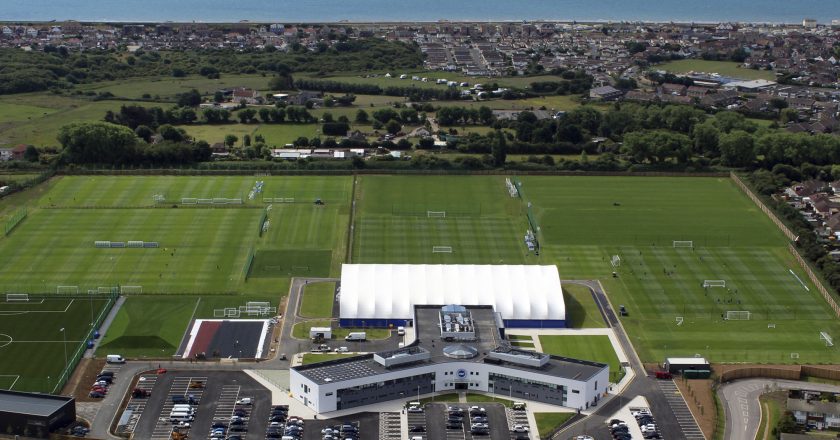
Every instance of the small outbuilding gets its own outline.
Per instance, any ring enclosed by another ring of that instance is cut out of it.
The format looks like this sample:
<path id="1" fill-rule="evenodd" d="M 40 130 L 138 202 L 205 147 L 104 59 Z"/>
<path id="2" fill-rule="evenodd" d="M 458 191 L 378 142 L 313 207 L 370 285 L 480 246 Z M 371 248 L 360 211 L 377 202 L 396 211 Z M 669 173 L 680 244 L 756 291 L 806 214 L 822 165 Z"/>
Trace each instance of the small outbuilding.
<path id="1" fill-rule="evenodd" d="M 75 399 L 71 397 L 34 393 L 0 390 L 0 433 L 39 438 L 49 438 L 51 432 L 55 432 L 73 423 L 76 419 Z"/>
<path id="2" fill-rule="evenodd" d="M 681 373 L 686 370 L 703 371 L 710 371 L 710 364 L 705 358 L 699 357 L 689 357 L 687 358 L 666 358 L 664 365 L 664 369 L 673 374 Z"/>

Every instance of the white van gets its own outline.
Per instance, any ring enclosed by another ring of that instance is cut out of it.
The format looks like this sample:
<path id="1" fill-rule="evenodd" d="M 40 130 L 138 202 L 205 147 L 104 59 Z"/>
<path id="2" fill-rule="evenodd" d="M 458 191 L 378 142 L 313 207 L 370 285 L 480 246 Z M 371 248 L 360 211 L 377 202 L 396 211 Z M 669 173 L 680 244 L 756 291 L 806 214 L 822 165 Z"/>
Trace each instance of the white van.
<path id="1" fill-rule="evenodd" d="M 401 326 L 397 327 L 397 334 L 400 336 L 404 336 L 405 334 L 405 328 L 404 326 Z"/>
<path id="2" fill-rule="evenodd" d="M 179 412 L 170 414 L 170 420 L 172 423 L 181 422 L 191 422 L 194 418 L 193 414 L 185 412 Z"/>
<path id="3" fill-rule="evenodd" d="M 106 363 L 122 364 L 126 361 L 121 355 L 110 354 L 106 356 Z"/>
<path id="4" fill-rule="evenodd" d="M 173 413 L 178 412 L 194 412 L 194 409 L 191 405 L 187 404 L 176 404 L 178 405 L 174 405 L 171 412 Z"/>
<path id="5" fill-rule="evenodd" d="M 350 332 L 345 338 L 345 340 L 350 341 L 365 341 L 366 339 L 366 332 Z"/>

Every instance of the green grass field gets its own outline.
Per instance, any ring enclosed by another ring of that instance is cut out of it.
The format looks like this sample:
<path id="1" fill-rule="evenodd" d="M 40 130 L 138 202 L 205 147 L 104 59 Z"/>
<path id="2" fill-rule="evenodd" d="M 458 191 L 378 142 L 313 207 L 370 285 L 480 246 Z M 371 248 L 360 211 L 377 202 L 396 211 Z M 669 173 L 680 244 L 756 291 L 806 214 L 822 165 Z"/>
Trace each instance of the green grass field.
<path id="1" fill-rule="evenodd" d="M 540 438 L 546 438 L 558 427 L 565 423 L 574 416 L 574 413 L 534 413 L 534 417 L 536 422 Z"/>
<path id="2" fill-rule="evenodd" d="M 197 297 L 182 297 L 178 296 L 162 297 L 138 296 L 128 298 L 119 311 L 108 332 L 104 337 L 99 348 L 100 356 L 109 353 L 118 353 L 127 358 L 153 357 L 166 358 L 174 355 L 184 335 L 186 328 L 199 300 Z"/>
<path id="3" fill-rule="evenodd" d="M 355 228 L 353 261 L 357 263 L 419 263 L 452 264 L 460 263 L 507 264 L 520 264 L 534 262 L 533 257 L 528 255 L 521 238 L 527 229 L 519 200 L 510 198 L 505 189 L 504 177 L 464 177 L 460 176 L 429 178 L 406 176 L 365 176 L 359 178 L 360 185 L 357 194 L 357 216 Z M 452 253 L 433 253 L 434 246 L 447 246 L 452 248 Z M 445 217 L 429 217 L 429 211 L 445 213 Z"/>
<path id="4" fill-rule="evenodd" d="M 728 179 L 694 178 L 550 177 L 522 178 L 525 197 L 534 204 L 542 234 L 543 261 L 557 263 L 563 278 L 596 278 L 602 280 L 614 307 L 625 304 L 630 315 L 622 320 L 643 361 L 656 362 L 667 356 L 704 355 L 717 362 L 792 362 L 790 353 L 799 353 L 799 362 L 828 362 L 840 360 L 840 355 L 819 341 L 819 331 L 840 336 L 840 326 L 830 313 L 821 297 L 804 289 L 789 270 L 806 280 L 787 251 L 783 238 L 775 227 Z M 724 321 L 720 316 L 730 310 L 745 310 L 753 312 L 749 321 Z M 611 278 L 610 255 L 619 255 L 622 261 L 616 278 Z M 726 288 L 702 288 L 705 279 L 726 279 Z M 693 240 L 695 249 L 674 249 L 673 240 Z M 677 317 L 683 317 L 683 325 L 676 325 Z M 738 339 L 726 337 L 737 332 Z M 768 324 L 776 324 L 776 329 L 768 329 Z"/>
<path id="5" fill-rule="evenodd" d="M 306 285 L 301 301 L 300 310 L 300 315 L 309 318 L 327 318 L 332 316 L 332 311 L 334 303 L 336 283 L 329 282 L 327 283 L 313 283 Z"/>
<path id="6" fill-rule="evenodd" d="M 724 76 L 748 80 L 759 79 L 775 80 L 775 72 L 763 70 L 756 70 L 739 67 L 739 63 L 727 61 L 712 61 L 693 59 L 687 59 L 668 62 L 654 67 L 657 70 L 663 70 L 678 74 L 692 72 L 717 73 Z"/>
<path id="7" fill-rule="evenodd" d="M 569 335 L 555 336 L 541 335 L 539 338 L 544 353 L 579 359 L 588 360 L 608 364 L 610 369 L 610 381 L 616 381 L 623 375 L 620 370 L 620 362 L 607 335 Z"/>
<path id="8" fill-rule="evenodd" d="M 146 78 L 105 82 L 81 86 L 79 89 L 85 91 L 94 91 L 98 93 L 109 92 L 119 98 L 132 99 L 140 99 L 145 94 L 149 94 L 152 98 L 157 99 L 174 101 L 177 94 L 188 92 L 194 88 L 204 95 L 212 95 L 215 91 L 227 88 L 246 87 L 261 91 L 267 91 L 269 78 L 261 75 L 223 75 L 218 79 L 210 79 L 200 76 L 192 76 L 181 78 L 170 77 Z"/>
<path id="9" fill-rule="evenodd" d="M 100 318 L 108 299 L 100 297 L 62 298 L 40 298 L 32 297 L 29 302 L 8 302 L 4 293 L 0 302 L 0 388 L 21 391 L 51 392 L 56 385 L 65 365 L 65 348 L 68 359 L 72 359 L 83 347 L 84 342 L 92 334 L 91 321 Z"/>
<path id="10" fill-rule="evenodd" d="M 605 328 L 606 324 L 596 303 L 592 296 L 591 292 L 587 287 L 571 284 L 566 284 L 563 286 L 564 294 L 564 299 L 567 315 L 567 326 L 571 328 Z"/>

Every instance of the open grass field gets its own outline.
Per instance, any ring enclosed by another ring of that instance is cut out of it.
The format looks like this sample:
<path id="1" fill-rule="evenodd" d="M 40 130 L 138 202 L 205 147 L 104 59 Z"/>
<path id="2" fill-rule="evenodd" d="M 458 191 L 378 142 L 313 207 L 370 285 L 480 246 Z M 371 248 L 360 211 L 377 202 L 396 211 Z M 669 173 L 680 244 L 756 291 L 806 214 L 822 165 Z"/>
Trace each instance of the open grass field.
<path id="1" fill-rule="evenodd" d="M 611 343 L 608 336 L 604 335 L 569 335 L 555 336 L 541 335 L 539 338 L 544 353 L 568 357 L 576 359 L 583 359 L 608 364 L 610 369 L 610 381 L 616 381 L 622 374 L 620 371 L 620 363 Z"/>
<path id="2" fill-rule="evenodd" d="M 212 95 L 218 90 L 237 87 L 246 87 L 265 92 L 268 88 L 269 77 L 258 75 L 242 75 L 223 75 L 218 79 L 211 79 L 201 76 L 192 76 L 181 78 L 169 77 L 147 78 L 113 81 L 80 86 L 80 90 L 87 91 L 91 90 L 98 93 L 111 92 L 116 98 L 133 99 L 141 99 L 146 93 L 155 100 L 174 101 L 177 95 L 195 89 L 203 95 Z"/>
<path id="3" fill-rule="evenodd" d="M 701 73 L 716 73 L 722 76 L 748 80 L 759 79 L 775 80 L 775 72 L 763 70 L 756 70 L 739 67 L 739 63 L 727 61 L 712 61 L 693 59 L 687 59 L 668 62 L 654 67 L 657 70 L 663 70 L 677 74 L 692 72 Z"/>
<path id="4" fill-rule="evenodd" d="M 127 298 L 100 344 L 99 350 L 100 356 L 109 353 L 118 353 L 128 358 L 152 357 L 166 358 L 175 354 L 199 300 L 197 297 L 168 296 L 168 297 L 135 296 Z"/>
<path id="5" fill-rule="evenodd" d="M 828 362 L 840 360 L 840 354 L 819 341 L 819 331 L 840 336 L 840 327 L 812 286 L 807 292 L 789 270 L 805 280 L 786 248 L 784 240 L 773 224 L 727 179 L 697 178 L 523 177 L 523 194 L 534 205 L 542 235 L 543 261 L 557 263 L 563 278 L 596 278 L 602 280 L 614 307 L 625 304 L 630 316 L 621 319 L 643 361 L 656 362 L 667 356 L 704 355 L 717 362 Z M 751 321 L 722 320 L 722 313 L 739 310 L 751 311 Z M 703 280 L 726 279 L 726 288 L 702 288 Z M 615 278 L 611 278 L 610 255 L 619 255 L 622 259 Z M 673 240 L 693 240 L 695 248 L 673 248 Z M 683 317 L 683 324 L 677 326 L 677 317 Z M 799 359 L 791 359 L 791 353 L 799 353 Z"/>
<path id="6" fill-rule="evenodd" d="M 575 415 L 574 413 L 534 413 L 534 417 L 536 422 L 540 438 L 547 438 L 553 431 L 555 429 L 565 423 Z"/>
<path id="7" fill-rule="evenodd" d="M 464 75 L 456 72 L 432 71 L 418 71 L 406 70 L 404 71 L 392 71 L 390 78 L 385 76 L 386 72 L 367 72 L 363 75 L 357 74 L 338 73 L 334 75 L 313 77 L 304 73 L 297 76 L 301 78 L 335 81 L 344 83 L 374 85 L 382 87 L 410 87 L 447 89 L 447 84 L 436 84 L 435 80 L 440 78 L 460 82 L 466 82 L 471 85 L 496 83 L 501 87 L 528 88 L 532 82 L 549 81 L 558 81 L 560 77 L 549 75 L 510 77 L 481 77 Z M 412 75 L 422 78 L 427 78 L 429 82 L 416 81 L 411 79 Z M 405 74 L 409 77 L 405 79 L 398 78 L 401 74 Z M 375 73 L 379 76 L 369 76 Z"/>
<path id="8" fill-rule="evenodd" d="M 6 109 L 0 111 L 0 146 L 21 144 L 31 144 L 39 147 L 60 145 L 56 138 L 61 127 L 74 122 L 101 121 L 108 110 L 117 111 L 123 105 L 159 106 L 161 104 L 113 100 L 93 102 L 89 100 L 54 96 L 45 94 L 26 94 L 24 95 L 14 95 L 0 98 L 0 109 Z M 22 112 L 23 118 L 16 112 L 19 108 Z"/>
<path id="9" fill-rule="evenodd" d="M 108 299 L 104 297 L 86 295 L 79 298 L 40 298 L 33 297 L 27 302 L 9 302 L 4 293 L 0 298 L 0 389 L 11 389 L 19 391 L 31 391 L 50 392 L 56 387 L 66 365 L 65 354 L 69 361 L 82 350 L 85 342 L 92 332 L 91 322 L 98 319 L 105 309 Z"/>
<path id="10" fill-rule="evenodd" d="M 335 303 L 335 293 L 336 283 L 330 282 L 325 283 L 313 283 L 306 285 L 303 295 L 300 310 L 300 315 L 309 318 L 327 318 L 332 316 L 332 310 Z"/>
<path id="11" fill-rule="evenodd" d="M 571 328 L 605 328 L 606 324 L 596 303 L 590 291 L 587 287 L 567 283 L 563 286 L 564 294 L 564 301 L 568 318 L 567 319 L 567 326 Z"/>
<path id="12" fill-rule="evenodd" d="M 510 197 L 506 190 L 503 177 L 476 177 L 452 176 L 431 178 L 412 176 L 359 176 L 353 256 L 354 263 L 418 263 L 441 264 L 471 263 L 480 264 L 519 264 L 535 262 L 534 257 L 529 255 L 522 239 L 527 228 L 520 201 Z M 447 246 L 453 248 L 451 253 L 433 253 L 434 246 Z M 428 211 L 445 212 L 445 217 L 429 217 Z"/>

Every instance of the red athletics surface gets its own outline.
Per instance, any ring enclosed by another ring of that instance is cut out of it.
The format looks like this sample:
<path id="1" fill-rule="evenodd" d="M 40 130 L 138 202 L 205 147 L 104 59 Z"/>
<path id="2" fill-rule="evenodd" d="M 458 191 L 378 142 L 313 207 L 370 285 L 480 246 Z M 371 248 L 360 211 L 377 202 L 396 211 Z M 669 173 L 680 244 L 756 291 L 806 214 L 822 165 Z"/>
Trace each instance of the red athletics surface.
<path id="1" fill-rule="evenodd" d="M 196 336 L 190 351 L 189 357 L 195 357 L 195 355 L 203 352 L 206 353 L 216 333 L 222 325 L 222 321 L 202 321 L 197 332 Z"/>

